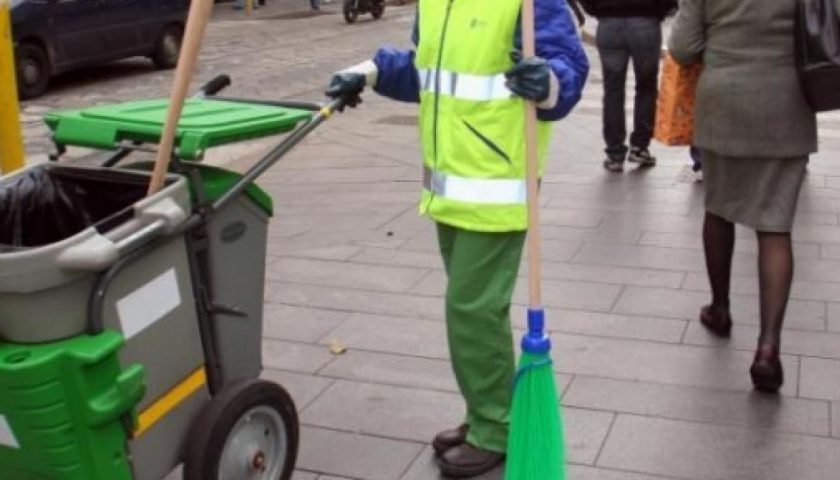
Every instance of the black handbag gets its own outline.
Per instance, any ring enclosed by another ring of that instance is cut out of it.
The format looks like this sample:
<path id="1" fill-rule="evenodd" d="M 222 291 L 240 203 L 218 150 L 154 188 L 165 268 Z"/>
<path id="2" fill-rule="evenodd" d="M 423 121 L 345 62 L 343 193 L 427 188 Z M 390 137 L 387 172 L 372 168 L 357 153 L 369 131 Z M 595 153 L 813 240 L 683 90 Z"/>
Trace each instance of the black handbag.
<path id="1" fill-rule="evenodd" d="M 796 49 L 797 65 L 804 94 L 814 111 L 826 111 L 840 109 L 840 13 L 835 5 L 835 0 L 799 0 L 796 24 Z"/>

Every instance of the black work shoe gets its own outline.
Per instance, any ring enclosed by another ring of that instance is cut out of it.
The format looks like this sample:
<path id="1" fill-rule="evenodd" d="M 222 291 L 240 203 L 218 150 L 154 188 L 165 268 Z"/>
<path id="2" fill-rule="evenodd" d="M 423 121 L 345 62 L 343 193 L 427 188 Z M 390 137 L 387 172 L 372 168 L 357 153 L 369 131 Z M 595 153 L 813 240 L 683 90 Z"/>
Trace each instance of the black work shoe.
<path id="1" fill-rule="evenodd" d="M 433 439 L 432 444 L 435 454 L 439 456 L 448 450 L 459 445 L 463 444 L 466 440 L 467 433 L 469 429 L 468 425 L 463 424 L 458 427 L 440 432 Z"/>
<path id="2" fill-rule="evenodd" d="M 446 451 L 440 458 L 440 470 L 443 475 L 450 478 L 466 478 L 478 476 L 494 469 L 504 461 L 505 455 L 502 453 L 480 449 L 467 443 L 463 443 Z"/>
<path id="3" fill-rule="evenodd" d="M 643 167 L 648 167 L 656 165 L 657 159 L 653 156 L 652 156 L 647 148 L 631 147 L 628 157 L 628 161 L 638 164 Z"/>
<path id="4" fill-rule="evenodd" d="M 604 168 L 608 171 L 614 173 L 622 173 L 624 169 L 624 155 L 619 155 L 609 154 L 603 163 Z"/>

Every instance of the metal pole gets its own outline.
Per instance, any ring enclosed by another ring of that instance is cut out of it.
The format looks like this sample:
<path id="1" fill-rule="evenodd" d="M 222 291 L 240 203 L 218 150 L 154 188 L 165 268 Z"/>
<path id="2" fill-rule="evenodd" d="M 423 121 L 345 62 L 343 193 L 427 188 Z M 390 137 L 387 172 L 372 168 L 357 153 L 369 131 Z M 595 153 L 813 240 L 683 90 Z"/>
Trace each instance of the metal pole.
<path id="1" fill-rule="evenodd" d="M 19 115 L 19 109 L 11 27 L 8 0 L 0 0 L 0 173 L 8 173 L 23 167 L 24 163 L 24 154 Z"/>
<path id="2" fill-rule="evenodd" d="M 254 181 L 307 136 L 337 111 L 343 110 L 346 104 L 346 99 L 339 98 L 333 100 L 325 106 L 307 122 L 288 135 L 283 141 L 252 167 L 224 194 L 212 203 L 211 210 L 216 212 L 248 188 Z"/>

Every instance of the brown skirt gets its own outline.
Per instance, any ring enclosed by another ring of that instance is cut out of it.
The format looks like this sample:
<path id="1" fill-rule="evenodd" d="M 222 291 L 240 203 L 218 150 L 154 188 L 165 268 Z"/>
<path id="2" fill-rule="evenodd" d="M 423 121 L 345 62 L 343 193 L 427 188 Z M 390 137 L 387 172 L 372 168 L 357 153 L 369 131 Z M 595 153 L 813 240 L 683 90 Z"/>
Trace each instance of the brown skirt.
<path id="1" fill-rule="evenodd" d="M 703 177 L 706 193 L 705 207 L 707 211 L 732 222 L 744 225 L 763 232 L 790 232 L 793 224 L 798 200 L 808 161 L 808 156 L 781 158 L 730 157 L 705 150 L 702 153 Z"/>

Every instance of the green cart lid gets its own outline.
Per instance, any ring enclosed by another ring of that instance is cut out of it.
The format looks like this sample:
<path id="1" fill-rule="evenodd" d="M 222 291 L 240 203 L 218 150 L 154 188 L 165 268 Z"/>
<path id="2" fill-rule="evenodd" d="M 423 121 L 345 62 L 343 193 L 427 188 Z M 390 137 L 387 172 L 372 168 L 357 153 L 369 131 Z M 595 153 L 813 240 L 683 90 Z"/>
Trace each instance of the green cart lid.
<path id="1" fill-rule="evenodd" d="M 217 100 L 193 98 L 186 100 L 179 124 L 175 144 L 177 154 L 184 159 L 195 159 L 209 148 L 227 144 L 291 131 L 299 122 L 310 119 L 313 114 L 309 111 L 279 107 Z M 159 143 L 169 104 L 168 100 L 147 100 L 100 106 L 85 109 L 53 112 L 45 116 L 45 121 L 52 130 L 57 144 L 104 149 L 115 149 L 121 141 L 133 141 Z"/>

